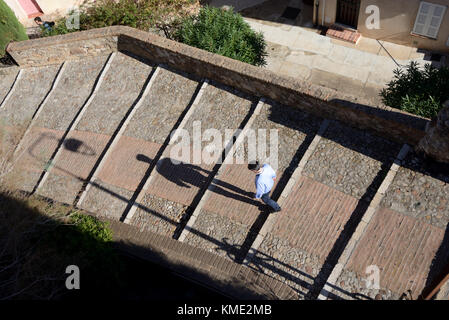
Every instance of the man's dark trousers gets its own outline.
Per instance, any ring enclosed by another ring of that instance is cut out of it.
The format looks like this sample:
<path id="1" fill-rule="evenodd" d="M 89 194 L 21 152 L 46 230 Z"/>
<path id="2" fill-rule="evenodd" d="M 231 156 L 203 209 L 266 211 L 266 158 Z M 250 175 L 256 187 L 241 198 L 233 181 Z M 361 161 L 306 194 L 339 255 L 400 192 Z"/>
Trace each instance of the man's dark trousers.
<path id="1" fill-rule="evenodd" d="M 279 211 L 281 209 L 279 205 L 273 200 L 269 197 L 270 192 L 266 192 L 268 193 L 263 194 L 261 198 L 264 203 L 268 205 L 275 211 Z"/>

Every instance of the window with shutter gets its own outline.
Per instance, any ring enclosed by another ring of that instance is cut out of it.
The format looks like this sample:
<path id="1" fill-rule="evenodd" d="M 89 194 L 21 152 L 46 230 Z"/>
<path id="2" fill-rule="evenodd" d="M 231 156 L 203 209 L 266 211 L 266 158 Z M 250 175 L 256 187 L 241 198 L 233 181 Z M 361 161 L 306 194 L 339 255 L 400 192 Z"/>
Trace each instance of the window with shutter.
<path id="1" fill-rule="evenodd" d="M 420 5 L 414 26 L 413 33 L 424 36 L 432 38 L 437 38 L 438 32 L 446 10 L 445 6 L 429 3 L 430 2 L 421 1 Z"/>

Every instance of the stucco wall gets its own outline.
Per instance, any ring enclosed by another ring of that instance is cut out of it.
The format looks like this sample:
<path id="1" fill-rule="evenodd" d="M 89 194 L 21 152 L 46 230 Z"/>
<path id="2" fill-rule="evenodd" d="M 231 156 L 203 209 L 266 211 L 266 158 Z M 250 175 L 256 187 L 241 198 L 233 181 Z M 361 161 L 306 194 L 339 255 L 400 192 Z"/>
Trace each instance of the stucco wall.
<path id="1" fill-rule="evenodd" d="M 382 0 L 378 0 L 374 2 L 371 0 L 361 0 L 358 29 L 364 36 L 396 43 L 404 45 L 408 45 L 420 48 L 445 52 L 449 52 L 449 47 L 445 45 L 449 37 L 449 0 L 429 0 L 426 2 L 444 5 L 448 7 L 443 18 L 438 35 L 436 40 L 416 35 L 411 35 L 420 4 L 420 0 L 404 0 L 400 1 Z M 369 15 L 365 13 L 365 8 L 371 4 L 376 4 L 380 10 L 380 17 L 381 21 L 379 30 L 371 30 L 366 28 L 365 22 Z"/>
<path id="2" fill-rule="evenodd" d="M 18 0 L 4 0 L 7 5 L 11 8 L 20 22 L 22 22 L 28 20 L 28 18 L 26 12 L 25 12 L 17 1 Z"/>
<path id="3" fill-rule="evenodd" d="M 44 18 L 48 20 L 55 19 L 58 17 L 63 16 L 72 8 L 77 7 L 84 2 L 82 0 L 36 0 L 36 2 L 39 6 L 43 12 Z M 5 1 L 15 13 L 21 23 L 26 27 L 31 27 L 35 25 L 33 18 L 29 18 L 17 0 L 5 0 Z"/>
<path id="4" fill-rule="evenodd" d="M 45 13 L 51 13 L 56 11 L 60 11 L 65 12 L 69 9 L 73 7 L 77 7 L 81 4 L 82 4 L 83 0 L 63 0 L 65 1 L 57 0 L 36 0 L 36 1 L 44 12 Z"/>
<path id="5" fill-rule="evenodd" d="M 329 26 L 334 23 L 335 23 L 336 18 L 337 6 L 337 0 L 317 0 L 315 1 L 319 3 L 317 14 L 318 19 L 317 21 L 319 25 L 322 25 Z M 323 16 L 323 12 L 324 14 L 324 19 Z"/>
<path id="6" fill-rule="evenodd" d="M 361 0 L 357 30 L 365 37 L 411 46 L 424 49 L 443 52 L 449 52 L 449 48 L 446 44 L 449 37 L 449 0 L 429 0 L 426 2 L 444 5 L 448 7 L 443 18 L 439 31 L 438 36 L 436 40 L 421 36 L 411 34 L 416 18 L 421 0 L 398 0 L 394 1 L 388 0 Z M 319 3 L 317 24 L 328 26 L 336 22 L 337 0 L 315 0 Z M 366 14 L 366 8 L 370 5 L 377 5 L 380 10 L 380 29 L 367 29 L 366 22 L 371 13 Z M 323 6 L 324 8 L 324 24 L 323 21 Z"/>

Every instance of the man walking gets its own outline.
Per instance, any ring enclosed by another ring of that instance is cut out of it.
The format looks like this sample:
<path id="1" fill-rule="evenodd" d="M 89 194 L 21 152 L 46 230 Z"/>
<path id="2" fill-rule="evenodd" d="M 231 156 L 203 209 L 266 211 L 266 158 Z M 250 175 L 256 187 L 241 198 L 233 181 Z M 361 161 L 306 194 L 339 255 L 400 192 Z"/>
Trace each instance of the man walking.
<path id="1" fill-rule="evenodd" d="M 44 29 L 49 32 L 51 32 L 53 27 L 54 27 L 55 23 L 56 22 L 41 21 L 43 20 L 39 17 L 37 17 L 33 20 L 37 23 L 36 24 L 40 26 L 43 31 Z"/>
<path id="2" fill-rule="evenodd" d="M 268 205 L 276 212 L 281 211 L 281 207 L 273 200 L 269 196 L 271 190 L 274 184 L 276 178 L 276 174 L 272 167 L 268 164 L 260 165 L 258 161 L 248 163 L 248 169 L 256 173 L 255 183 L 256 187 L 256 192 L 254 197 L 257 199 L 261 199 L 264 203 Z"/>

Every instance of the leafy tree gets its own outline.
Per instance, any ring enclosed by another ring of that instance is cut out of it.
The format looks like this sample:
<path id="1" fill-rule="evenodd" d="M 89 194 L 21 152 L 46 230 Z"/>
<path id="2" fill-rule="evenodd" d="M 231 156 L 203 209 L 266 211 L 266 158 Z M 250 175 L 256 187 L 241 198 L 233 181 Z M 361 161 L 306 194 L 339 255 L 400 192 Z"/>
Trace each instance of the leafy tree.
<path id="1" fill-rule="evenodd" d="M 177 30 L 175 31 L 173 36 L 175 40 L 198 48 L 244 62 L 259 66 L 266 65 L 266 45 L 262 32 L 257 33 L 245 22 L 240 14 L 236 13 L 231 9 L 227 10 L 207 6 L 200 9 L 199 15 L 184 18 Z"/>
<path id="2" fill-rule="evenodd" d="M 407 66 L 406 70 L 398 69 L 394 70 L 394 79 L 387 84 L 387 88 L 383 89 L 380 94 L 384 103 L 391 107 L 396 108 L 421 116 L 430 118 L 436 116 L 443 104 L 449 97 L 449 69 L 446 67 L 437 68 L 428 63 L 423 68 L 419 68 L 418 63 L 413 61 Z"/>

